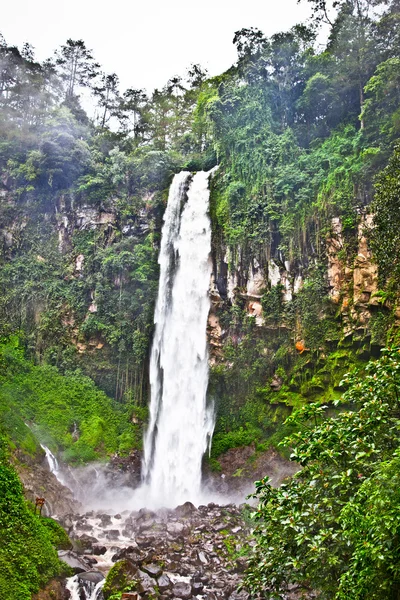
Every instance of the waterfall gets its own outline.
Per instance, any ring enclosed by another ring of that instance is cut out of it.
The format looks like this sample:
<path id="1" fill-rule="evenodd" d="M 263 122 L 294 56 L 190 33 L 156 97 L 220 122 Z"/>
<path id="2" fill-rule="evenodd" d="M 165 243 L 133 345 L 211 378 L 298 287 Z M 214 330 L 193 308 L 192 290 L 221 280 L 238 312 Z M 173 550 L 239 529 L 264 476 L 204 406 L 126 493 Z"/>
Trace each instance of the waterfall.
<path id="1" fill-rule="evenodd" d="M 209 196 L 208 182 L 210 173 L 200 172 L 193 176 L 186 171 L 175 176 L 171 186 L 164 221 L 159 259 L 160 269 L 159 289 L 155 312 L 155 331 L 150 362 L 151 401 L 149 425 L 145 436 L 143 469 L 146 504 L 173 506 L 189 500 L 197 503 L 200 498 L 202 458 L 210 442 L 214 426 L 214 408 L 205 406 L 208 381 L 208 354 L 206 336 L 207 319 L 210 307 L 209 290 L 211 271 L 211 228 L 208 214 Z"/>
<path id="2" fill-rule="evenodd" d="M 77 575 L 76 575 L 67 579 L 66 588 L 70 593 L 71 600 L 82 600 L 83 598 L 86 600 L 100 600 L 104 598 L 102 591 L 105 581 L 103 578 L 99 583 L 84 580 Z"/>
<path id="3" fill-rule="evenodd" d="M 45 451 L 47 461 L 49 466 L 49 470 L 54 474 L 57 479 L 62 485 L 66 485 L 65 481 L 61 473 L 61 471 L 57 459 L 50 450 L 47 446 L 41 444 L 42 449 Z"/>

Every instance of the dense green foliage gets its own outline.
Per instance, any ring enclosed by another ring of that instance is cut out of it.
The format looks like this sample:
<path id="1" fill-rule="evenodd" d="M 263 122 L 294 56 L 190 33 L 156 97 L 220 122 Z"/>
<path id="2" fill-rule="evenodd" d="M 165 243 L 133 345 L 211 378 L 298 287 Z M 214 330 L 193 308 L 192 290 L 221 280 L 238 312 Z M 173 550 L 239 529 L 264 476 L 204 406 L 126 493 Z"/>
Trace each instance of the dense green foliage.
<path id="1" fill-rule="evenodd" d="M 268 39 L 259 30 L 245 29 L 236 33 L 235 40 L 239 57 L 237 65 L 215 82 L 215 93 L 200 106 L 212 132 L 212 139 L 222 167 L 214 187 L 214 218 L 232 249 L 257 258 L 263 265 L 266 247 L 272 248 L 272 256 L 285 262 L 321 257 L 330 217 L 339 215 L 348 228 L 355 225 L 358 211 L 370 202 L 373 177 L 385 164 L 399 135 L 398 116 L 398 46 L 397 29 L 400 17 L 397 2 L 389 2 L 378 18 L 372 6 L 378 4 L 363 0 L 359 2 L 338 2 L 338 13 L 325 50 L 318 53 L 315 49 L 315 29 L 297 26 L 288 32 L 276 34 Z"/>
<path id="2" fill-rule="evenodd" d="M 341 412 L 333 417 L 326 417 L 327 406 L 315 402 L 295 411 L 288 420 L 299 429 L 285 441 L 292 449 L 292 459 L 299 463 L 301 469 L 291 480 L 277 489 L 271 487 L 267 478 L 256 483 L 258 501 L 256 537 L 257 543 L 246 582 L 250 589 L 268 594 L 270 598 L 282 598 L 290 585 L 297 585 L 304 590 L 316 589 L 318 598 L 349 600 L 398 598 L 400 589 L 399 528 L 400 500 L 398 488 L 399 473 L 400 375 L 400 350 L 383 350 L 382 358 L 368 364 L 363 375 L 357 372 L 346 377 L 349 388 L 339 403 Z"/>
<path id="3" fill-rule="evenodd" d="M 211 390 L 218 403 L 219 418 L 216 428 L 214 456 L 229 443 L 235 446 L 243 431 L 258 442 L 270 439 L 282 417 L 282 403 L 297 406 L 307 399 L 334 400 L 339 394 L 341 376 L 353 365 L 359 365 L 380 347 L 397 339 L 399 302 L 397 256 L 399 252 L 399 169 L 397 144 L 399 139 L 399 36 L 400 10 L 398 2 L 349 1 L 335 2 L 337 14 L 330 14 L 326 2 L 311 1 L 316 13 L 309 24 L 267 37 L 255 27 L 235 32 L 238 61 L 229 71 L 209 82 L 213 86 L 200 95 L 196 119 L 205 122 L 220 164 L 212 185 L 213 240 L 217 265 L 223 262 L 236 277 L 236 286 L 220 310 L 220 320 L 224 333 L 224 362 L 212 371 Z M 368 232 L 377 263 L 381 287 L 372 303 L 355 302 L 351 281 L 359 247 L 359 227 L 368 212 L 374 212 L 374 230 Z M 340 242 L 335 252 L 342 274 L 340 297 L 332 303 L 327 275 L 329 256 L 327 240 L 334 238 L 332 219 L 340 220 Z M 265 286 L 260 299 L 265 327 L 250 327 L 252 301 L 245 286 L 256 263 L 264 274 Z M 318 50 L 315 38 L 322 20 L 330 26 L 327 47 Z M 286 278 L 276 284 L 276 271 Z M 282 382 L 273 391 L 269 385 L 278 380 Z M 302 286 L 296 287 L 296 278 L 302 280 Z M 303 350 L 296 352 L 296 341 Z"/>
<path id="4" fill-rule="evenodd" d="M 226 252 L 228 267 L 244 273 L 231 299 L 225 298 L 219 317 L 224 326 L 224 363 L 216 368 L 211 387 L 220 413 L 216 433 L 240 439 L 239 430 L 261 440 L 276 428 L 277 414 L 262 402 L 294 404 L 319 394 L 332 399 L 338 389 L 336 346 L 344 346 L 342 318 L 328 298 L 326 242 L 333 216 L 341 218 L 343 238 L 340 259 L 348 270 L 353 268 L 358 220 L 373 197 L 373 178 L 385 167 L 399 136 L 398 99 L 399 8 L 397 2 L 338 1 L 336 15 L 328 15 L 324 2 L 311 2 L 315 10 L 312 22 L 269 37 L 253 28 L 236 31 L 234 38 L 239 60 L 226 73 L 210 79 L 199 65 L 192 65 L 184 78 L 174 77 L 150 96 L 134 87 L 120 92 L 117 74 L 105 74 L 82 40 L 68 40 L 50 60 L 38 64 L 29 45 L 20 50 L 1 40 L 0 130 L 1 210 L 4 243 L 0 260 L 0 329 L 6 336 L 17 332 L 30 360 L 70 373 L 78 368 L 125 407 L 145 405 L 148 395 L 148 359 L 158 275 L 157 255 L 162 212 L 172 174 L 182 168 L 197 169 L 220 165 L 212 185 L 213 253 L 217 264 Z M 396 249 L 395 177 L 397 158 L 378 180 L 376 206 L 377 255 L 382 280 L 391 253 Z M 373 309 L 371 328 L 349 351 L 348 366 L 371 353 L 371 341 L 380 346 L 392 330 L 396 291 L 389 289 L 390 302 Z M 261 301 L 267 329 L 257 334 L 246 313 L 245 277 L 255 260 L 266 271 L 266 285 Z M 272 261 L 281 272 L 289 265 L 291 274 L 287 286 L 269 284 Z M 329 40 L 322 50 L 315 41 L 321 19 L 330 22 Z M 93 115 L 86 115 L 80 103 L 83 88 L 91 93 L 96 109 Z M 279 397 L 267 392 L 270 381 L 277 376 L 284 380 Z M 294 350 L 293 331 L 309 353 L 306 359 Z M 295 289 L 294 272 L 305 282 L 301 289 Z M 390 221 L 393 236 L 386 230 Z"/>
<path id="5" fill-rule="evenodd" d="M 60 543 L 66 544 L 66 536 L 61 534 L 59 526 L 47 519 L 43 520 L 32 512 L 23 497 L 22 486 L 14 470 L 9 463 L 7 453 L 7 441 L 3 434 L 0 434 L 0 537 L 1 541 L 0 550 L 0 595 L 3 600 L 30 600 L 32 593 L 36 591 L 52 577 L 62 575 L 62 566 L 58 559 L 56 550 L 54 546 L 58 547 Z"/>
<path id="6" fill-rule="evenodd" d="M 386 167 L 380 175 L 376 182 L 376 192 L 372 208 L 375 212 L 374 223 L 375 227 L 372 233 L 372 246 L 379 264 L 379 273 L 382 284 L 392 292 L 397 290 L 400 283 L 400 266 L 399 262 L 400 250 L 400 147 L 396 147 L 387 167 Z"/>
<path id="7" fill-rule="evenodd" d="M 55 450 L 63 451 L 64 459 L 71 462 L 84 462 L 104 457 L 115 452 L 126 453 L 141 444 L 141 431 L 128 421 L 135 408 L 131 405 L 115 404 L 85 376 L 78 371 L 61 375 L 56 368 L 48 365 L 36 366 L 24 358 L 23 352 L 16 339 L 0 344 L 0 408 L 2 416 L 2 422 L 11 439 L 21 448 L 29 453 L 36 453 L 35 443 L 24 422 L 31 423 L 37 436 Z"/>
<path id="8" fill-rule="evenodd" d="M 400 116 L 399 107 L 400 6 L 398 0 L 338 0 L 332 13 L 324 0 L 311 0 L 313 20 L 267 38 L 259 29 L 242 29 L 234 34 L 238 60 L 225 74 L 211 78 L 197 65 L 192 65 L 185 78 L 175 77 L 150 95 L 139 89 L 120 90 L 116 73 L 105 74 L 82 40 L 68 40 L 49 61 L 37 62 L 28 43 L 21 50 L 0 40 L 0 212 L 2 241 L 0 260 L 0 414 L 11 443 L 35 457 L 40 451 L 33 432 L 71 462 L 82 462 L 139 447 L 148 394 L 148 360 L 158 276 L 157 257 L 163 211 L 172 175 L 181 169 L 197 170 L 220 166 L 212 182 L 210 213 L 213 227 L 213 258 L 222 299 L 218 310 L 223 346 L 212 370 L 209 393 L 216 400 L 217 420 L 210 462 L 218 469 L 218 456 L 228 448 L 255 443 L 256 452 L 278 444 L 286 434 L 303 469 L 288 485 L 274 491 L 265 480 L 257 485 L 260 500 L 258 544 L 248 580 L 249 588 L 279 598 L 291 583 L 316 590 L 321 598 L 398 598 L 398 460 L 397 353 L 388 353 L 359 380 L 347 378 L 346 405 L 329 420 L 324 415 L 342 391 L 341 379 L 351 366 L 361 366 L 380 347 L 398 338 L 400 266 L 399 157 Z M 374 297 L 357 304 L 350 284 L 357 259 L 359 226 L 366 213 L 374 212 L 374 230 L 368 233 L 378 266 L 380 288 Z M 332 301 L 326 273 L 334 216 L 341 224 L 338 258 L 344 276 L 336 305 Z M 50 560 L 47 571 L 29 575 L 10 594 L 22 596 L 58 570 Z M 255 299 L 245 288 L 255 263 L 264 275 L 265 287 Z M 329 24 L 329 37 L 323 49 L 316 41 L 320 22 Z M 91 94 L 96 110 L 87 115 L 81 104 L 82 90 Z M 262 307 L 263 326 L 258 326 L 251 307 L 254 300 Z M 9 476 L 18 510 L 23 510 L 14 474 Z M 235 273 L 235 289 L 227 291 L 226 272 Z M 46 538 L 66 543 L 51 526 Z"/>
<path id="9" fill-rule="evenodd" d="M 147 392 L 147 362 L 158 276 L 157 258 L 160 224 L 169 184 L 174 173 L 187 164 L 213 163 L 213 155 L 206 152 L 203 131 L 193 126 L 193 112 L 207 73 L 195 64 L 190 68 L 185 79 L 174 78 L 149 98 L 143 91 L 132 88 L 120 93 L 116 74 L 104 74 L 82 40 L 68 40 L 50 60 L 38 64 L 29 45 L 20 50 L 0 38 L 0 213 L 3 241 L 0 256 L 0 332 L 4 335 L 19 334 L 30 357 L 38 362 L 54 365 L 63 371 L 80 368 L 118 401 L 145 404 Z M 94 115 L 89 118 L 80 105 L 83 88 L 92 94 Z"/>

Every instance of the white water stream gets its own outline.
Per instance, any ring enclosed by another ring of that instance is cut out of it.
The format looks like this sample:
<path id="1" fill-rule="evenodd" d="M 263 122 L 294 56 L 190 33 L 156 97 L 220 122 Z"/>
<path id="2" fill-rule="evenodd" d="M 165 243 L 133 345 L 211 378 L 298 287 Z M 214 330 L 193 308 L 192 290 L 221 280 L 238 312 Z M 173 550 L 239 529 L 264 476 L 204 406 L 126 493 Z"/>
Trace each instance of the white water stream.
<path id="1" fill-rule="evenodd" d="M 171 186 L 164 221 L 159 259 L 160 269 L 159 291 L 155 312 L 155 331 L 150 363 L 151 403 L 149 424 L 144 441 L 144 485 L 140 491 L 146 506 L 175 506 L 186 501 L 199 502 L 201 493 L 201 466 L 202 458 L 211 440 L 214 426 L 214 409 L 206 406 L 206 394 L 208 382 L 208 354 L 206 336 L 207 319 L 210 307 L 209 290 L 211 271 L 211 226 L 208 214 L 209 198 L 208 182 L 210 173 L 200 172 L 192 176 L 186 171 L 175 176 Z M 182 210 L 187 194 L 187 201 Z"/>
<path id="2" fill-rule="evenodd" d="M 78 575 L 77 577 L 76 575 L 67 579 L 66 588 L 70 593 L 71 600 L 82 600 L 82 594 L 86 595 L 85 596 L 86 600 L 99 600 L 99 598 L 103 598 L 101 591 L 104 585 L 105 579 L 96 584 L 88 581 L 79 581 Z"/>
<path id="3" fill-rule="evenodd" d="M 62 475 L 57 458 L 53 454 L 47 446 L 41 444 L 42 449 L 45 451 L 47 461 L 49 466 L 50 472 L 54 474 L 58 481 L 63 485 L 67 485 L 63 476 Z"/>

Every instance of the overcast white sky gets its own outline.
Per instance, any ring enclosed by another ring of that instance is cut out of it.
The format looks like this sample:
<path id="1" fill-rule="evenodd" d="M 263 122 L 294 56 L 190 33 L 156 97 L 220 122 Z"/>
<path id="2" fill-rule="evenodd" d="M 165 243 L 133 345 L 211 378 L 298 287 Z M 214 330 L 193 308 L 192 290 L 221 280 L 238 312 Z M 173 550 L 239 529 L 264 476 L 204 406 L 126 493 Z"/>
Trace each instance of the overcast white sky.
<path id="1" fill-rule="evenodd" d="M 168 0 L 58 0 L 16 0 L 2 4 L 0 30 L 8 43 L 20 46 L 27 40 L 35 47 L 37 59 L 42 60 L 52 55 L 54 50 L 68 39 L 83 39 L 107 73 L 116 72 L 120 78 L 122 90 L 129 87 L 152 89 L 163 86 L 171 76 L 184 73 L 191 63 L 199 63 L 213 75 L 223 72 L 237 59 L 232 40 L 235 31 L 245 27 L 257 27 L 268 35 L 287 29 L 299 22 L 305 21 L 310 14 L 309 5 L 304 0 L 299 6 L 295 0 Z"/>

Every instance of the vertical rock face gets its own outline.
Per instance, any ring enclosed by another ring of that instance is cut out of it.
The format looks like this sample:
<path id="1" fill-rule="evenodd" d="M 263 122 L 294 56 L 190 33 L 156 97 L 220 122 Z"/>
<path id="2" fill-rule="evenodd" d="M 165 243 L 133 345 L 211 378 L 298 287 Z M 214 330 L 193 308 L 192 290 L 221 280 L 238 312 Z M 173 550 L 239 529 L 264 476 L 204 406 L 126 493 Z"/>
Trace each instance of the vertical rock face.
<path id="1" fill-rule="evenodd" d="M 257 299 L 249 299 L 246 305 L 246 308 L 248 315 L 255 318 L 255 322 L 257 326 L 261 326 L 265 324 L 264 323 L 263 312 L 261 302 Z"/>
<path id="2" fill-rule="evenodd" d="M 20 479 L 23 484 L 25 497 L 29 500 L 34 503 L 37 497 L 45 497 L 45 502 L 42 513 L 49 516 L 54 514 L 61 515 L 74 512 L 80 509 L 81 505 L 74 497 L 70 489 L 61 484 L 57 479 L 53 473 L 49 471 L 48 465 L 43 453 L 42 457 L 33 459 L 17 450 L 16 455 L 17 461 L 16 468 Z"/>
<path id="3" fill-rule="evenodd" d="M 210 307 L 210 311 L 208 316 L 207 331 L 207 336 L 209 348 L 209 362 L 211 366 L 217 363 L 222 356 L 222 335 L 223 333 L 218 314 L 218 309 L 224 304 L 215 282 L 213 275 L 212 274 L 210 285 L 210 298 L 211 302 Z"/>
<path id="4" fill-rule="evenodd" d="M 249 266 L 247 280 L 246 288 L 246 292 L 248 296 L 257 298 L 261 296 L 264 290 L 265 286 L 266 278 L 266 274 L 257 260 L 254 257 Z"/>
<path id="5" fill-rule="evenodd" d="M 339 217 L 332 218 L 331 228 L 331 232 L 327 239 L 327 250 L 328 266 L 327 273 L 329 285 L 329 295 L 333 302 L 337 304 L 340 302 L 345 277 L 344 266 L 342 262 L 339 258 L 339 253 L 343 248 L 342 224 Z"/>
<path id="6" fill-rule="evenodd" d="M 372 215 L 366 215 L 358 227 L 358 252 L 354 262 L 353 283 L 353 289 L 354 305 L 359 306 L 363 308 L 369 305 L 377 305 L 376 299 L 372 297 L 374 292 L 378 290 L 377 279 L 378 273 L 377 266 L 373 261 L 371 252 L 368 246 L 368 241 L 366 235 L 367 230 L 371 228 L 372 224 Z"/>
<path id="7" fill-rule="evenodd" d="M 209 337 L 211 348 L 215 348 L 217 339 L 220 355 L 222 346 L 221 331 L 216 326 L 218 319 L 218 308 L 225 302 L 229 304 L 241 300 L 249 317 L 254 317 L 257 326 L 262 327 L 265 323 L 261 300 L 263 293 L 277 286 L 281 285 L 281 296 L 284 303 L 291 302 L 294 295 L 300 291 L 307 280 L 305 274 L 309 266 L 316 262 L 315 256 L 304 256 L 296 260 L 288 261 L 277 251 L 273 257 L 268 251 L 263 257 L 245 256 L 242 249 L 238 248 L 234 256 L 231 251 L 216 248 L 216 253 L 224 258 L 214 258 L 214 280 L 216 284 L 211 294 L 212 299 L 217 294 L 220 300 L 213 305 L 209 323 Z M 328 287 L 330 300 L 339 306 L 343 317 L 345 335 L 360 327 L 364 327 L 371 318 L 371 308 L 378 304 L 374 294 L 378 290 L 377 277 L 377 266 L 374 262 L 368 243 L 367 231 L 372 227 L 373 215 L 363 214 L 358 225 L 356 241 L 352 238 L 352 244 L 356 243 L 356 253 L 351 257 L 348 253 L 348 239 L 344 233 L 340 217 L 332 217 L 330 232 L 325 240 L 326 280 Z"/>
<path id="8" fill-rule="evenodd" d="M 237 303 L 244 304 L 244 309 L 249 317 L 254 317 L 257 326 L 262 327 L 265 323 L 261 300 L 263 295 L 269 290 L 279 285 L 283 302 L 289 302 L 293 299 L 293 295 L 301 289 L 304 283 L 303 273 L 306 267 L 312 260 L 307 257 L 290 261 L 285 259 L 281 252 L 277 250 L 273 255 L 268 246 L 257 256 L 239 246 L 235 250 L 214 244 L 213 251 L 213 282 L 210 293 L 213 304 L 212 311 L 213 316 L 209 324 L 209 337 L 211 346 L 214 347 L 214 332 L 215 314 L 222 305 L 228 306 Z M 213 300 L 217 294 L 218 303 Z"/>
<path id="9" fill-rule="evenodd" d="M 344 317 L 345 333 L 351 333 L 355 328 L 365 326 L 371 318 L 371 307 L 379 305 L 374 293 L 378 290 L 378 269 L 368 245 L 367 231 L 372 227 L 373 215 L 362 215 L 357 231 L 357 251 L 352 263 L 347 262 L 345 257 L 341 256 L 344 252 L 345 244 L 342 231 L 342 225 L 340 219 L 336 218 L 332 220 L 332 232 L 327 241 L 328 269 L 328 279 L 330 290 L 330 296 L 333 302 L 340 305 L 340 309 Z"/>

